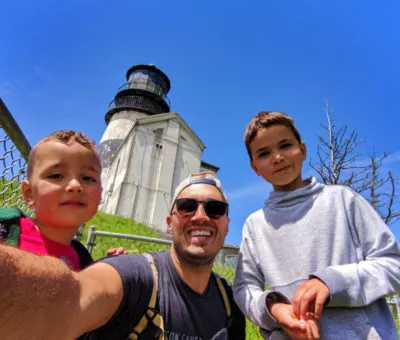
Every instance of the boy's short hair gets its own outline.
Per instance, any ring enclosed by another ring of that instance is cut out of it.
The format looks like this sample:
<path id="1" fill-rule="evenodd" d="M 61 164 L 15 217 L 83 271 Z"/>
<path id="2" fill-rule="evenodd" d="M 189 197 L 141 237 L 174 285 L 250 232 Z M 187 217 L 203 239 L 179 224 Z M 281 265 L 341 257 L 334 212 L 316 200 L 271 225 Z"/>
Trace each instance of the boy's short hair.
<path id="1" fill-rule="evenodd" d="M 58 130 L 43 138 L 32 148 L 29 154 L 27 166 L 27 176 L 29 179 L 32 173 L 36 156 L 36 152 L 37 146 L 43 143 L 52 141 L 59 142 L 64 144 L 68 144 L 72 140 L 76 141 L 76 142 L 90 150 L 97 152 L 95 148 L 95 142 L 86 135 L 84 133 L 72 130 Z"/>
<path id="2" fill-rule="evenodd" d="M 296 127 L 293 119 L 288 115 L 282 112 L 276 111 L 262 111 L 255 115 L 251 120 L 247 126 L 244 136 L 244 140 L 250 159 L 252 160 L 250 145 L 255 138 L 259 130 L 265 128 L 275 125 L 284 125 L 288 127 L 293 133 L 297 141 L 301 144 L 301 137 L 299 132 Z"/>

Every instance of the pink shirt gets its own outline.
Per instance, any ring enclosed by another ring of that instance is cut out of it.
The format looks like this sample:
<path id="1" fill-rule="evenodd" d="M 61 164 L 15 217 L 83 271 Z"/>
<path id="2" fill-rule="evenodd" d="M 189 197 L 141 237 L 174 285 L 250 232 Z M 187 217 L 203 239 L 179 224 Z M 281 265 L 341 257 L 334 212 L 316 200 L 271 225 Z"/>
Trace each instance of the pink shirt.
<path id="1" fill-rule="evenodd" d="M 80 271 L 80 263 L 78 254 L 71 245 L 65 245 L 51 240 L 42 235 L 30 218 L 25 218 L 21 217 L 20 222 L 20 229 L 19 244 L 18 248 L 34 254 L 43 255 L 47 255 L 61 259 L 65 263 L 74 271 Z"/>

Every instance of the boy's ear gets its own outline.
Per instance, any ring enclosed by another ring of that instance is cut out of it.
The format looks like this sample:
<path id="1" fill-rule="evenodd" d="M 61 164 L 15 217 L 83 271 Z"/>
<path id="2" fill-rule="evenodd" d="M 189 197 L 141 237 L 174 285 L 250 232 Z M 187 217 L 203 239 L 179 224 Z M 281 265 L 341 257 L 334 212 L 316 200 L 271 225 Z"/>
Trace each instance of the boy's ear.
<path id="1" fill-rule="evenodd" d="M 250 164 L 252 168 L 255 172 L 258 176 L 259 174 L 258 170 L 253 161 L 252 159 L 250 162 Z"/>
<path id="2" fill-rule="evenodd" d="M 307 150 L 306 145 L 304 141 L 303 140 L 300 144 L 300 148 L 303 154 L 303 160 L 305 160 L 307 155 Z"/>
<path id="3" fill-rule="evenodd" d="M 24 200 L 28 203 L 29 206 L 33 206 L 35 202 L 34 201 L 34 200 L 30 183 L 27 179 L 24 179 L 21 183 L 21 189 Z"/>

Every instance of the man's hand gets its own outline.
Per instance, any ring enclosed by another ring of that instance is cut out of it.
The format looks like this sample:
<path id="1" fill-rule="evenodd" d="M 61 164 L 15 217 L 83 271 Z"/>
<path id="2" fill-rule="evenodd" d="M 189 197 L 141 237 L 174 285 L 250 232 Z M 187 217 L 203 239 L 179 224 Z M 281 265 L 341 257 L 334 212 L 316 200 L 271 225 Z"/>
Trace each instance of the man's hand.
<path id="1" fill-rule="evenodd" d="M 107 249 L 106 256 L 119 255 L 125 254 L 125 255 L 129 253 L 124 249 L 126 248 L 120 247 L 117 248 L 113 248 L 108 250 Z"/>
<path id="2" fill-rule="evenodd" d="M 294 314 L 292 305 L 273 301 L 275 302 L 268 303 L 268 308 L 271 314 L 276 320 L 282 328 L 285 333 L 293 340 L 309 340 L 320 339 L 318 321 L 311 315 L 307 315 L 307 320 L 300 320 L 296 318 Z"/>
<path id="3" fill-rule="evenodd" d="M 300 285 L 296 292 L 292 303 L 294 315 L 299 319 L 306 320 L 310 313 L 314 314 L 316 319 L 320 318 L 325 302 L 329 298 L 330 294 L 329 288 L 322 281 L 317 278 L 313 278 Z"/>

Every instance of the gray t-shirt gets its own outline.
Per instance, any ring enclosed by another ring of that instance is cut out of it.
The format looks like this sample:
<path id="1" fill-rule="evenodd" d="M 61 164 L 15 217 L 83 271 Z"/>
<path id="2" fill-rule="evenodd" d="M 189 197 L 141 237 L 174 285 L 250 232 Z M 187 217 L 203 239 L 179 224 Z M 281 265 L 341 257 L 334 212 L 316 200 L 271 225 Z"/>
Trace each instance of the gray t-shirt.
<path id="1" fill-rule="evenodd" d="M 245 318 L 233 301 L 231 288 L 223 278 L 224 285 L 228 294 L 232 310 L 232 314 L 228 330 L 228 319 L 226 309 L 214 275 L 212 275 L 205 293 L 199 294 L 191 289 L 179 276 L 174 266 L 169 252 L 152 253 L 158 272 L 158 281 L 157 304 L 156 308 L 164 318 L 165 340 L 208 340 L 245 339 Z M 113 266 L 119 273 L 123 281 L 124 293 L 123 300 L 116 313 L 107 324 L 92 332 L 88 335 L 87 339 L 126 339 L 145 311 L 149 301 L 153 284 L 153 278 L 151 268 L 147 259 L 141 255 L 124 255 L 106 258 L 101 260 Z M 149 327 L 141 334 L 140 339 L 153 339 L 157 337 L 157 330 L 149 322 Z"/>

